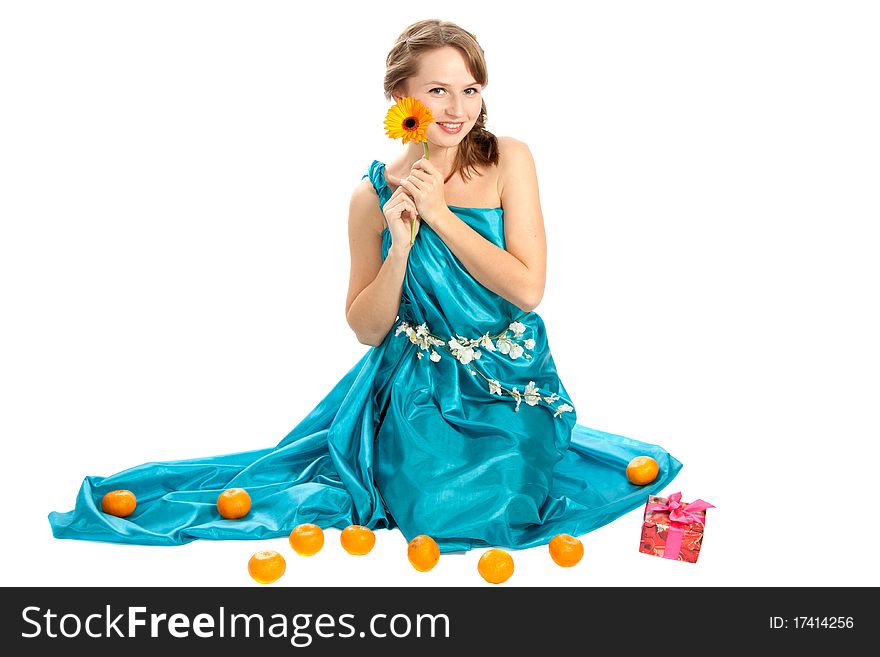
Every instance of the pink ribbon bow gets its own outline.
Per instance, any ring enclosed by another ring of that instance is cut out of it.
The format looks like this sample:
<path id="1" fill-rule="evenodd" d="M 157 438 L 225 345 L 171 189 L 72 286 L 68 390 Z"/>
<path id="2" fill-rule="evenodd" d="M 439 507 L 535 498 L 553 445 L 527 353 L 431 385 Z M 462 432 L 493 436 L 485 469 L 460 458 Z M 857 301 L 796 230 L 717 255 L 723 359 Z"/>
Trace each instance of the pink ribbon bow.
<path id="1" fill-rule="evenodd" d="M 670 522 L 663 557 L 669 559 L 677 559 L 680 551 L 683 538 L 684 530 L 693 523 L 698 522 L 704 525 L 704 519 L 695 513 L 710 508 L 717 508 L 711 504 L 699 499 L 689 503 L 681 503 L 681 492 L 676 492 L 668 496 L 666 503 L 654 502 L 648 502 L 647 511 L 668 511 Z"/>

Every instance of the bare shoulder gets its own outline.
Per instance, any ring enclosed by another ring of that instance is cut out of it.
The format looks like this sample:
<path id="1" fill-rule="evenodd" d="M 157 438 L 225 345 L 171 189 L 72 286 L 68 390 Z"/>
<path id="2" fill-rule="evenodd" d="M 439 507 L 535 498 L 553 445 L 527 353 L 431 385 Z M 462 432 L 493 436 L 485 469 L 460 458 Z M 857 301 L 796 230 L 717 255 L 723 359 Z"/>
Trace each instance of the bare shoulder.
<path id="1" fill-rule="evenodd" d="M 498 136 L 497 139 L 500 151 L 507 151 L 512 152 L 517 151 L 519 152 L 528 151 L 528 147 L 526 143 L 512 136 Z"/>
<path id="2" fill-rule="evenodd" d="M 503 199 L 505 186 L 514 187 L 530 183 L 535 184 L 536 178 L 535 163 L 529 146 L 524 142 L 511 136 L 498 136 L 499 160 L 498 164 L 499 174 L 499 194 Z"/>
<path id="3" fill-rule="evenodd" d="M 380 206 L 378 194 L 368 178 L 363 178 L 355 187 L 351 194 L 349 210 L 349 228 L 359 233 L 371 232 L 379 234 L 385 229 L 385 218 Z"/>

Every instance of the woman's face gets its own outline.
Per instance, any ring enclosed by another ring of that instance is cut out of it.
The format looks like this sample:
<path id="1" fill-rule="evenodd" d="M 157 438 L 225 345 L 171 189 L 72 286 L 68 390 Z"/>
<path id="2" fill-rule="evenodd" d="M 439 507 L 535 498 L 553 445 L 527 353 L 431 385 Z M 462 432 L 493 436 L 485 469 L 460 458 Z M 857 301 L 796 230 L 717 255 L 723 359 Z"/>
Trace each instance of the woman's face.
<path id="1" fill-rule="evenodd" d="M 418 73 L 406 81 L 406 95 L 416 98 L 430 109 L 435 122 L 427 128 L 427 141 L 441 147 L 452 147 L 460 143 L 478 120 L 482 106 L 482 86 L 476 82 L 467 67 L 465 58 L 456 47 L 444 46 L 424 53 L 420 56 Z"/>

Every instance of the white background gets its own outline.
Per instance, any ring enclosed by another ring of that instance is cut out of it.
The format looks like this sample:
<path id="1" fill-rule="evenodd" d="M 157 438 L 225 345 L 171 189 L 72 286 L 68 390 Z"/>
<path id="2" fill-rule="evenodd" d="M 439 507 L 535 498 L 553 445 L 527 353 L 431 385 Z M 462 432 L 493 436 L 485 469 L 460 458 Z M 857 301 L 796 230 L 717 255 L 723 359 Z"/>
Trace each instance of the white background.
<path id="1" fill-rule="evenodd" d="M 584 425 L 661 444 L 685 464 L 668 491 L 712 501 L 702 555 L 696 566 L 640 555 L 641 509 L 583 537 L 587 555 L 575 569 L 557 568 L 544 547 L 513 552 L 517 572 L 504 586 L 877 585 L 878 350 L 876 225 L 880 216 L 879 12 L 871 2 L 630 2 L 256 3 L 154 1 L 4 3 L 0 12 L 0 233 L 3 479 L 2 583 L 11 586 L 254 585 L 245 568 L 256 549 L 275 548 L 287 557 L 288 571 L 274 586 L 486 586 L 475 568 L 482 549 L 444 557 L 429 574 L 411 569 L 400 533 L 381 529 L 374 552 L 359 558 L 344 553 L 332 528 L 319 555 L 299 558 L 282 538 L 264 541 L 200 541 L 177 547 L 127 546 L 52 538 L 47 513 L 72 509 L 83 477 L 110 474 L 147 461 L 196 457 L 272 446 L 287 434 L 365 352 L 344 321 L 348 278 L 347 212 L 350 194 L 373 158 L 388 162 L 402 146 L 384 135 L 383 61 L 397 34 L 417 19 L 438 16 L 474 31 L 487 54 L 489 130 L 526 141 L 536 161 L 549 250 L 548 284 L 541 306 L 556 364 Z"/>

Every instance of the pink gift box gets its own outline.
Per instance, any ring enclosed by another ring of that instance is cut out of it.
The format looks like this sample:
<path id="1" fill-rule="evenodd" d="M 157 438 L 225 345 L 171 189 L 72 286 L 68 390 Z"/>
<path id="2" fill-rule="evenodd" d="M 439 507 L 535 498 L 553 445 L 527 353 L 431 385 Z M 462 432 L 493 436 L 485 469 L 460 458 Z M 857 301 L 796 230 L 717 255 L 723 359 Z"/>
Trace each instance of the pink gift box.
<path id="1" fill-rule="evenodd" d="M 699 557 L 705 525 L 706 510 L 715 506 L 700 499 L 690 503 L 681 503 L 681 493 L 674 493 L 667 498 L 650 495 L 646 504 L 640 544 L 640 552 L 668 559 L 695 563 Z"/>

